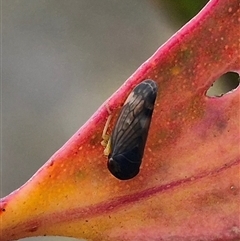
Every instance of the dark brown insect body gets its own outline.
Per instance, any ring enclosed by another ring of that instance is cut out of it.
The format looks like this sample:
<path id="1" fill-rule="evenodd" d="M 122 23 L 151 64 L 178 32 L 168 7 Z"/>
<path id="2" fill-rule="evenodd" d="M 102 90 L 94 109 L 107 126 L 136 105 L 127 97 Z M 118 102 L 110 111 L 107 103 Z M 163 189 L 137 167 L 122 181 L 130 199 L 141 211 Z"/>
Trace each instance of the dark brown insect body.
<path id="1" fill-rule="evenodd" d="M 108 157 L 108 168 L 111 173 L 117 178 L 123 180 L 131 179 L 139 173 L 139 169 L 141 164 L 145 146 L 151 121 L 152 115 L 157 94 L 157 85 L 155 81 L 151 80 L 145 80 L 135 87 L 125 102 L 111 136 L 110 141 L 110 153 Z"/>

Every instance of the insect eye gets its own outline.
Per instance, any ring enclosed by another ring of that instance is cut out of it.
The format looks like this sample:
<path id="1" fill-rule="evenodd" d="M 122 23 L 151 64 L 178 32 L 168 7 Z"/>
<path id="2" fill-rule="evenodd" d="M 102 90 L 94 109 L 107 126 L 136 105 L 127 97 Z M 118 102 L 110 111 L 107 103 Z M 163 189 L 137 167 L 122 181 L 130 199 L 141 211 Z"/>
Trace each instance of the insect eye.
<path id="1" fill-rule="evenodd" d="M 109 158 L 108 164 L 108 168 L 110 169 L 112 173 L 120 173 L 121 171 L 121 169 L 119 165 L 116 161 L 113 160 L 113 158 Z"/>

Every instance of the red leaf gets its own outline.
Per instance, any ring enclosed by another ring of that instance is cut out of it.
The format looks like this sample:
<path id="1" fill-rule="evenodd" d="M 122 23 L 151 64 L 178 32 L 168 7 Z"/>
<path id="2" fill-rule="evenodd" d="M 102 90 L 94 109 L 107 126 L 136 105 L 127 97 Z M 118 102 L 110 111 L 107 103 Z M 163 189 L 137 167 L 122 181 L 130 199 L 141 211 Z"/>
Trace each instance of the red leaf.
<path id="1" fill-rule="evenodd" d="M 146 62 L 127 81 L 61 149 L 22 187 L 1 200 L 1 241 L 11 240 L 38 235 L 59 235 L 90 239 L 95 241 L 126 240 L 235 240 L 240 239 L 240 197 L 239 193 L 240 183 L 239 167 L 240 159 L 240 127 L 239 118 L 240 90 L 238 89 L 220 98 L 209 98 L 205 96 L 206 92 L 216 78 L 228 71 L 240 70 L 240 59 L 239 42 L 240 4 L 239 0 L 212 0 L 202 12 L 175 35 Z M 135 85 L 148 77 L 158 82 L 159 92 L 141 170 L 135 178 L 127 181 L 121 181 L 112 176 L 106 166 L 106 159 L 103 155 L 103 148 L 100 143 L 102 131 L 108 116 L 106 105 L 112 110 L 115 117 L 110 126 L 110 130 L 124 101 Z"/>

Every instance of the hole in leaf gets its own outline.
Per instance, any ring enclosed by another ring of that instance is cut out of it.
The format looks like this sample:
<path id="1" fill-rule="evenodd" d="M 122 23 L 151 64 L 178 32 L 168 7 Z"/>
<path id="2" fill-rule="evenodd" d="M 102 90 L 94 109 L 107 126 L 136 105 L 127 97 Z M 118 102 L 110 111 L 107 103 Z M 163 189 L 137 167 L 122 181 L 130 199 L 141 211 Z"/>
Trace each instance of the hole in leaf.
<path id="1" fill-rule="evenodd" d="M 209 97 L 219 97 L 235 89 L 239 86 L 239 76 L 237 73 L 233 72 L 229 72 L 219 77 L 208 90 L 206 94 Z"/>

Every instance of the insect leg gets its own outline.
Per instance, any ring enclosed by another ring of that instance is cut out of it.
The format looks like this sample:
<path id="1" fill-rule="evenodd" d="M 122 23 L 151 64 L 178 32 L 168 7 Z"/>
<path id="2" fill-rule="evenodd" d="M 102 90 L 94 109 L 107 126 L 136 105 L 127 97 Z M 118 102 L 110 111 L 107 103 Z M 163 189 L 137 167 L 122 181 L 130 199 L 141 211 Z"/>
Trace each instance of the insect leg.
<path id="1" fill-rule="evenodd" d="M 102 139 L 101 144 L 104 148 L 105 147 L 104 151 L 104 155 L 107 156 L 109 155 L 110 151 L 110 135 L 107 134 L 107 131 L 112 118 L 112 114 L 110 110 L 108 105 L 106 105 L 107 110 L 109 114 L 109 116 L 108 117 L 102 133 L 102 137 L 103 141 Z"/>

